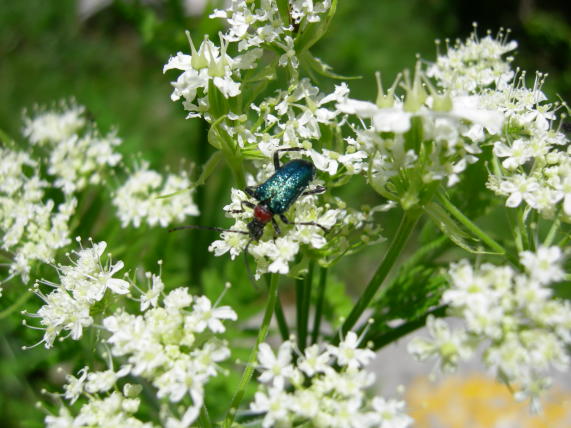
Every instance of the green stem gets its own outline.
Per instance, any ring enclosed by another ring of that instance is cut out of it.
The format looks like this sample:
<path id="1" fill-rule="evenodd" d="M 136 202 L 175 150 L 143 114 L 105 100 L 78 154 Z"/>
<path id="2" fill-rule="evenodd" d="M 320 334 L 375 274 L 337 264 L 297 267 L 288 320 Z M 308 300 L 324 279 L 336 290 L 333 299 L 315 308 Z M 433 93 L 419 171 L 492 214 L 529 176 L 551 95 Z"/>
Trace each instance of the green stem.
<path id="1" fill-rule="evenodd" d="M 235 159 L 229 162 L 234 180 L 238 188 L 243 189 L 246 187 L 245 175 L 241 161 Z"/>
<path id="2" fill-rule="evenodd" d="M 344 337 L 347 332 L 351 330 L 374 297 L 376 293 L 386 278 L 401 252 L 409 237 L 418 219 L 418 215 L 405 212 L 395 235 L 383 260 L 361 296 L 342 325 L 340 334 L 336 334 L 333 338 L 333 344 L 338 343 L 340 337 Z"/>
<path id="3" fill-rule="evenodd" d="M 557 216 L 551 227 L 545 240 L 543 244 L 543 245 L 547 247 L 551 245 L 559 228 L 560 224 L 560 220 L 558 216 Z"/>
<path id="4" fill-rule="evenodd" d="M 518 260 L 508 253 L 502 246 L 483 231 L 457 208 L 453 205 L 447 197 L 441 193 L 438 193 L 438 196 L 443 205 L 453 217 L 494 251 L 507 257 L 510 261 L 516 265 L 519 264 Z"/>
<path id="5" fill-rule="evenodd" d="M 524 210 L 519 207 L 518 206 L 517 213 L 517 218 L 519 231 L 520 235 L 523 239 L 523 246 L 524 250 L 529 250 L 530 248 L 530 240 L 527 228 L 524 219 Z"/>
<path id="6" fill-rule="evenodd" d="M 301 352 L 303 352 L 306 346 L 307 340 L 308 325 L 311 296 L 311 292 L 314 268 L 315 264 L 313 260 L 310 260 L 309 265 L 308 272 L 303 285 L 301 307 L 296 308 L 301 312 L 299 319 L 300 319 L 300 323 L 298 326 L 298 346 Z"/>
<path id="7" fill-rule="evenodd" d="M 519 233 L 519 229 L 516 227 L 514 219 L 513 209 L 510 209 L 506 210 L 506 217 L 508 221 L 511 233 L 513 237 L 516 250 L 519 253 L 523 251 L 523 245 L 521 237 Z"/>
<path id="8" fill-rule="evenodd" d="M 303 295 L 304 279 L 296 279 L 295 283 L 296 291 L 296 325 L 297 333 L 298 347 L 299 345 L 300 331 L 303 320 L 302 319 L 302 313 L 303 299 Z"/>
<path id="9" fill-rule="evenodd" d="M 530 220 L 528 224 L 528 234 L 530 242 L 530 250 L 534 252 L 536 251 L 536 245 L 538 242 L 538 213 L 536 210 L 532 210 L 529 214 Z"/>
<path id="10" fill-rule="evenodd" d="M 0 320 L 6 318 L 12 314 L 14 312 L 22 307 L 29 299 L 29 298 L 34 294 L 25 289 L 25 293 L 24 293 L 10 306 L 1 312 L 0 313 Z"/>
<path id="11" fill-rule="evenodd" d="M 320 273 L 318 289 L 318 293 L 315 311 L 314 321 L 311 342 L 313 344 L 317 343 L 319 335 L 323 306 L 327 279 L 328 269 L 324 267 L 320 267 Z"/>
<path id="12" fill-rule="evenodd" d="M 284 341 L 288 340 L 290 335 L 288 325 L 283 310 L 279 293 L 276 299 L 275 309 L 275 313 L 276 319 L 281 336 Z M 266 276 L 268 285 L 269 288 L 270 282 L 271 274 Z"/>
<path id="13" fill-rule="evenodd" d="M 238 389 L 233 398 L 225 419 L 223 426 L 227 428 L 230 428 L 234 420 L 237 409 L 244 395 L 246 386 L 249 382 L 254 370 L 254 365 L 256 361 L 259 346 L 265 339 L 267 335 L 277 299 L 278 281 L 279 277 L 273 274 L 270 280 L 270 285 L 268 293 L 268 298 L 262 323 L 259 330 L 255 345 L 251 352 L 245 369 L 239 384 Z"/>
<path id="14" fill-rule="evenodd" d="M 211 428 L 212 424 L 207 410 L 205 405 L 203 404 L 200 411 L 198 421 L 201 428 Z"/>
<path id="15" fill-rule="evenodd" d="M 426 324 L 426 320 L 429 315 L 432 315 L 436 317 L 445 317 L 448 306 L 444 305 L 433 309 L 416 319 L 404 323 L 378 336 L 366 340 L 367 343 L 372 342 L 373 344 L 372 349 L 376 351 L 389 344 L 394 342 L 402 337 L 419 328 L 420 328 Z"/>

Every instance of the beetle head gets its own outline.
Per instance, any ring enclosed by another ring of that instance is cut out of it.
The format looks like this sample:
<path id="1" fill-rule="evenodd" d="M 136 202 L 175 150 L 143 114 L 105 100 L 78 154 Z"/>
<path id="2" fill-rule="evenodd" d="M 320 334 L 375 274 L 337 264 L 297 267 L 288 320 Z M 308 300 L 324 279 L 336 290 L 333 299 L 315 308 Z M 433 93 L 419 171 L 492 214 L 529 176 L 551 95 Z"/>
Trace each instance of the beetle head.
<path id="1" fill-rule="evenodd" d="M 261 238 L 266 223 L 260 221 L 254 217 L 247 225 L 248 230 L 250 235 L 253 240 L 257 241 Z"/>

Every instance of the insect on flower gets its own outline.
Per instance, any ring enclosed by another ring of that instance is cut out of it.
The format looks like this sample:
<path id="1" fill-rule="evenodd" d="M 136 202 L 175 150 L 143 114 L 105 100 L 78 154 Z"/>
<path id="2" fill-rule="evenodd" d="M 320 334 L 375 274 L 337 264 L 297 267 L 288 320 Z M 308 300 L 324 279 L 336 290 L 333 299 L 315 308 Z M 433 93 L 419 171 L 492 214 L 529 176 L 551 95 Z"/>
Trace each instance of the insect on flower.
<path id="1" fill-rule="evenodd" d="M 328 232 L 327 228 L 315 222 L 291 222 L 284 214 L 289 208 L 300 196 L 323 193 L 327 188 L 319 185 L 307 190 L 309 184 L 315 176 L 316 168 L 311 162 L 300 159 L 293 160 L 280 167 L 279 152 L 294 151 L 301 151 L 301 148 L 285 148 L 276 150 L 273 157 L 275 173 L 259 186 L 249 186 L 245 188 L 245 192 L 257 201 L 257 205 L 246 200 L 241 201 L 241 209 L 229 212 L 236 213 L 241 213 L 248 209 L 253 209 L 253 218 L 247 225 L 247 231 L 194 225 L 182 226 L 170 229 L 170 231 L 186 229 L 205 229 L 223 232 L 231 232 L 249 235 L 250 239 L 247 244 L 245 250 L 246 255 L 251 241 L 259 241 L 267 224 L 271 222 L 277 236 L 282 233 L 274 216 L 278 216 L 283 223 L 291 225 L 304 225 L 320 227 L 324 232 Z"/>

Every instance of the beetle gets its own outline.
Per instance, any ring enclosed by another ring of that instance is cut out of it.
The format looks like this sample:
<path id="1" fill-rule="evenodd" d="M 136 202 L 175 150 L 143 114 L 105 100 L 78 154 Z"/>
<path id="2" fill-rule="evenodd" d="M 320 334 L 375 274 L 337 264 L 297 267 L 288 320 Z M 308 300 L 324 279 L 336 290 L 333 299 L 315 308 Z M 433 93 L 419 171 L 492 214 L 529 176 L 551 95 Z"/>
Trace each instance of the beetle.
<path id="1" fill-rule="evenodd" d="M 315 178 L 316 168 L 311 162 L 300 159 L 290 161 L 284 165 L 280 167 L 279 152 L 292 151 L 300 151 L 300 148 L 286 148 L 275 150 L 273 157 L 275 173 L 263 183 L 257 186 L 249 186 L 244 189 L 247 194 L 258 201 L 257 205 L 245 200 L 241 202 L 242 210 L 230 211 L 236 213 L 244 212 L 244 206 L 253 210 L 253 218 L 247 225 L 248 231 L 251 238 L 257 242 L 261 237 L 265 226 L 271 221 L 277 236 L 282 233 L 274 217 L 278 215 L 283 223 L 294 225 L 311 225 L 319 227 L 327 233 L 328 229 L 315 222 L 299 222 L 295 223 L 288 220 L 285 214 L 290 207 L 300 196 L 323 193 L 327 188 L 318 185 L 312 189 L 306 190 L 310 182 Z"/>
<path id="2" fill-rule="evenodd" d="M 247 186 L 244 191 L 259 203 L 255 204 L 246 200 L 241 201 L 241 209 L 229 211 L 231 213 L 244 213 L 246 208 L 253 210 L 253 218 L 247 225 L 248 231 L 201 226 L 182 226 L 171 229 L 170 231 L 185 229 L 206 229 L 224 232 L 231 232 L 249 235 L 250 240 L 246 246 L 246 252 L 252 240 L 259 241 L 267 224 L 271 222 L 277 235 L 281 234 L 280 228 L 274 217 L 278 216 L 283 223 L 293 225 L 311 225 L 321 228 L 324 232 L 328 232 L 327 228 L 315 222 L 290 222 L 284 214 L 300 196 L 323 193 L 327 188 L 319 185 L 311 189 L 306 190 L 310 183 L 315 177 L 316 169 L 312 162 L 300 159 L 292 160 L 280 167 L 279 152 L 290 152 L 304 150 L 300 148 L 283 148 L 274 151 L 273 160 L 275 170 L 274 174 L 261 184 L 257 186 Z"/>

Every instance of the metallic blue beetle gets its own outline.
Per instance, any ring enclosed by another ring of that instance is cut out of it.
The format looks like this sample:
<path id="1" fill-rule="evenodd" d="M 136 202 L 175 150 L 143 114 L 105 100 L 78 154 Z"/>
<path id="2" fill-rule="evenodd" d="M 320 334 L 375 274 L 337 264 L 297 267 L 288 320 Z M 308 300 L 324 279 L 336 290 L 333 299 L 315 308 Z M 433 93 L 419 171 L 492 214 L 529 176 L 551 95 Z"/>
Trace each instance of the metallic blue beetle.
<path id="1" fill-rule="evenodd" d="M 243 209 L 231 212 L 244 212 L 244 207 L 253 209 L 254 218 L 247 225 L 250 237 L 254 240 L 258 241 L 262 235 L 265 225 L 271 221 L 277 235 L 281 234 L 279 226 L 273 216 L 278 215 L 285 224 L 310 225 L 317 226 L 327 232 L 326 228 L 315 222 L 300 222 L 296 223 L 290 222 L 284 214 L 289 208 L 300 196 L 305 195 L 323 193 L 326 189 L 322 185 L 306 191 L 306 189 L 315 176 L 315 166 L 310 162 L 301 159 L 293 160 L 280 167 L 279 152 L 290 151 L 298 151 L 303 150 L 298 148 L 286 148 L 277 150 L 274 154 L 274 161 L 275 173 L 263 183 L 257 186 L 247 186 L 245 192 L 258 201 L 258 205 L 244 200 L 241 204 Z"/>

